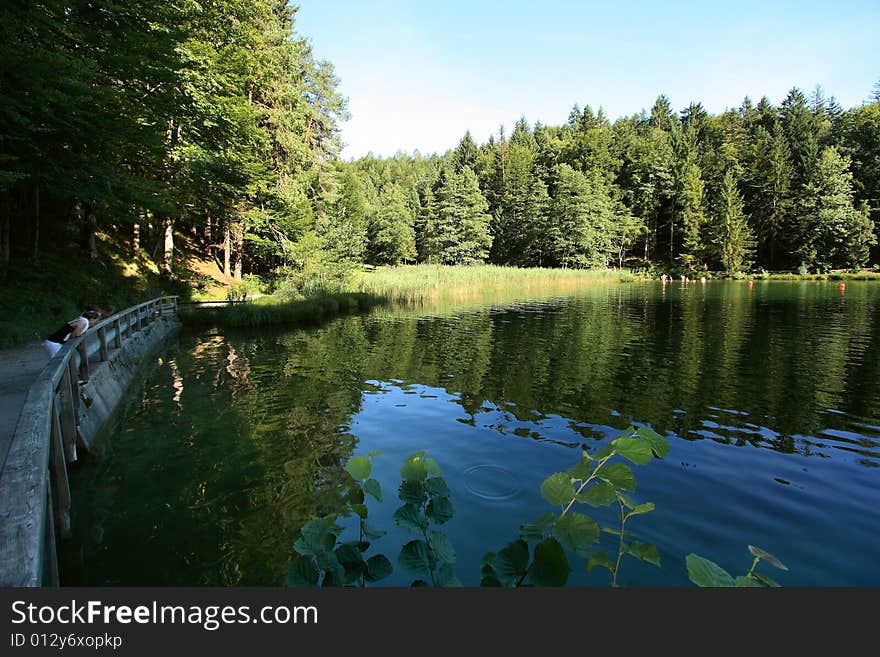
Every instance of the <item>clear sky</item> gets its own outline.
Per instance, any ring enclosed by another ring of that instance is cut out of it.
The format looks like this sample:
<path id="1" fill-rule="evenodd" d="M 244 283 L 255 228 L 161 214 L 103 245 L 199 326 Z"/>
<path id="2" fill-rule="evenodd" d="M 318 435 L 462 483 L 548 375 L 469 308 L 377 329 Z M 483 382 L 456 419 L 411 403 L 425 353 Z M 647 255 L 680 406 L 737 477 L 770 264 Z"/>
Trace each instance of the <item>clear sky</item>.
<path id="1" fill-rule="evenodd" d="M 573 105 L 603 107 L 611 120 L 649 109 L 658 95 L 664 93 L 678 111 L 695 99 L 713 114 L 739 106 L 746 95 L 756 102 L 765 95 L 776 105 L 794 85 L 810 94 L 818 85 L 847 109 L 867 100 L 880 76 L 880 0 L 844 0 L 785 2 L 774 0 L 685 1 L 583 0 L 297 0 L 296 31 L 311 41 L 316 58 L 332 61 L 340 80 L 339 91 L 348 98 L 351 119 L 342 124 L 343 158 L 357 158 L 369 152 L 386 157 L 398 152 L 441 153 L 456 145 L 467 129 L 480 144 L 503 125 L 508 134 L 518 117 L 553 125 L 564 124 Z"/>

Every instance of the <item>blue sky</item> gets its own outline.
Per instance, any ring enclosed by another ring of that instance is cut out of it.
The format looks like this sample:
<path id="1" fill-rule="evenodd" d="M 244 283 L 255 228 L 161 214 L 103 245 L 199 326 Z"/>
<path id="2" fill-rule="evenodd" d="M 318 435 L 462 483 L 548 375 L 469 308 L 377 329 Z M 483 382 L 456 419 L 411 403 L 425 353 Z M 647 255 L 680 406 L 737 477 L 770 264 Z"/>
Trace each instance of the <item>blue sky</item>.
<path id="1" fill-rule="evenodd" d="M 549 0 L 519 1 L 297 0 L 296 31 L 311 41 L 315 56 L 332 62 L 340 79 L 339 91 L 348 98 L 351 119 L 342 125 L 345 159 L 367 154 L 390 156 L 397 151 L 443 152 L 456 145 L 467 129 L 480 144 L 503 124 L 508 133 L 519 117 L 554 125 L 563 124 L 574 104 L 603 107 L 611 120 L 650 108 L 658 94 L 665 93 L 677 111 L 697 99 L 713 114 L 739 105 L 747 95 L 756 101 L 765 95 L 777 105 L 793 85 L 809 93 L 818 85 L 847 109 L 868 99 L 880 73 L 880 0 L 797 2 L 739 0 L 725 3 Z"/>

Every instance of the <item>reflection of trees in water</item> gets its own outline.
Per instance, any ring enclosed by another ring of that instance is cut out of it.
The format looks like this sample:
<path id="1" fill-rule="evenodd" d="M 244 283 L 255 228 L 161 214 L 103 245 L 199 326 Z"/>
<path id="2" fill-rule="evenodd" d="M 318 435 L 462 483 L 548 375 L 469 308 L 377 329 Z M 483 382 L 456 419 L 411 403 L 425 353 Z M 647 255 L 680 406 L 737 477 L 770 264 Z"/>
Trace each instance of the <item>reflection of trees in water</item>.
<path id="1" fill-rule="evenodd" d="M 337 320 L 318 329 L 202 336 L 160 368 L 155 386 L 175 394 L 146 395 L 143 410 L 114 441 L 117 460 L 95 468 L 102 479 L 79 509 L 94 509 L 87 531 L 99 537 L 78 538 L 87 558 L 106 559 L 99 534 L 127 532 L 129 542 L 152 545 L 165 563 L 137 570 L 131 583 L 158 583 L 234 585 L 279 583 L 295 533 L 312 516 L 338 512 L 346 476 L 342 466 L 357 448 L 357 438 L 350 433 L 351 418 L 360 411 L 366 380 L 445 388 L 474 422 L 529 439 L 558 440 L 541 420 L 555 414 L 586 442 L 601 436 L 601 426 L 625 427 L 632 420 L 650 423 L 662 433 L 669 430 L 688 440 L 706 439 L 828 457 L 832 447 L 857 451 L 865 465 L 878 466 L 876 429 L 853 429 L 851 416 L 825 412 L 826 407 L 878 421 L 880 370 L 880 306 L 863 295 L 828 300 L 807 285 L 799 289 L 800 297 L 771 299 L 758 293 L 749 294 L 745 285 L 727 285 L 712 295 L 693 287 L 659 296 L 629 288 L 612 288 L 575 301 L 436 318 L 355 316 Z M 828 428 L 855 431 L 857 435 L 819 433 Z M 97 579 L 70 583 L 104 583 Z"/>
<path id="2" fill-rule="evenodd" d="M 763 445 L 779 451 L 811 453 L 816 449 L 798 438 L 849 420 L 823 411 L 829 408 L 849 413 L 855 400 L 863 415 L 877 414 L 876 395 L 863 389 L 855 398 L 845 393 L 854 380 L 865 381 L 863 371 L 876 372 L 877 306 L 868 311 L 867 298 L 827 299 L 819 286 L 804 286 L 779 298 L 749 290 L 746 285 L 724 285 L 711 294 L 699 287 L 658 298 L 610 288 L 603 296 L 536 308 L 520 307 L 504 312 L 485 311 L 429 320 L 352 318 L 336 322 L 300 339 L 310 343 L 306 352 L 319 355 L 313 370 L 326 378 L 327 373 L 361 371 L 348 379 L 353 386 L 368 379 L 384 381 L 395 379 L 443 388 L 460 396 L 460 405 L 474 417 L 486 401 L 502 407 L 521 421 L 534 421 L 534 410 L 585 423 L 625 426 L 630 419 L 650 423 L 662 431 L 670 430 L 687 439 L 711 438 L 725 443 Z"/>

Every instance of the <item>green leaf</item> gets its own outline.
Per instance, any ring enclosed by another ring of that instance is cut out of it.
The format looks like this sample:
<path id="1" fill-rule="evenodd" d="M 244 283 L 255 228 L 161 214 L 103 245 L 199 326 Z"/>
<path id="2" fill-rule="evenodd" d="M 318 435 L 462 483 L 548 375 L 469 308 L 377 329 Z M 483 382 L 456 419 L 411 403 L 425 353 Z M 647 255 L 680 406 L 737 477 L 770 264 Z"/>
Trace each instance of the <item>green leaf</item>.
<path id="1" fill-rule="evenodd" d="M 345 470 L 357 481 L 364 481 L 369 477 L 372 469 L 372 465 L 368 458 L 361 456 L 355 456 L 350 459 L 345 466 Z"/>
<path id="2" fill-rule="evenodd" d="M 651 502 L 647 502 L 635 506 L 627 513 L 625 517 L 628 518 L 635 515 L 640 515 L 648 513 L 655 509 L 655 504 Z"/>
<path id="3" fill-rule="evenodd" d="M 347 503 L 351 505 L 358 504 L 362 504 L 364 501 L 364 493 L 360 487 L 354 486 L 349 490 L 344 499 Z"/>
<path id="4" fill-rule="evenodd" d="M 337 535 L 342 532 L 342 527 L 335 523 L 335 517 L 330 516 L 311 520 L 300 529 L 301 536 L 294 544 L 294 550 L 301 555 L 316 556 L 334 549 Z"/>
<path id="5" fill-rule="evenodd" d="M 443 477 L 430 477 L 424 483 L 424 490 L 432 497 L 450 497 L 451 492 Z"/>
<path id="6" fill-rule="evenodd" d="M 408 543 L 403 546 L 398 557 L 398 561 L 405 570 L 418 574 L 429 575 L 432 567 L 428 546 L 423 540 L 415 540 Z"/>
<path id="7" fill-rule="evenodd" d="M 398 496 L 401 501 L 419 506 L 427 500 L 427 495 L 420 481 L 402 481 L 399 488 Z"/>
<path id="8" fill-rule="evenodd" d="M 365 519 L 368 517 L 368 510 L 365 504 L 353 504 L 352 509 L 360 518 Z"/>
<path id="9" fill-rule="evenodd" d="M 337 564 L 333 567 L 325 570 L 324 578 L 322 584 L 323 587 L 338 587 L 345 586 L 348 576 L 344 568 L 341 565 Z"/>
<path id="10" fill-rule="evenodd" d="M 652 543 L 632 542 L 624 543 L 624 551 L 637 559 L 653 564 L 660 567 L 660 555 L 658 549 Z"/>
<path id="11" fill-rule="evenodd" d="M 592 474 L 594 467 L 589 458 L 585 458 L 564 472 L 572 478 L 579 480 L 585 480 Z"/>
<path id="12" fill-rule="evenodd" d="M 393 566 L 389 559 L 384 555 L 380 554 L 374 556 L 367 560 L 366 565 L 366 569 L 365 580 L 372 582 L 379 581 L 389 576 L 393 571 Z"/>
<path id="13" fill-rule="evenodd" d="M 759 581 L 764 585 L 768 587 L 775 588 L 779 588 L 781 585 L 769 577 L 761 573 L 753 572 L 752 577 Z"/>
<path id="14" fill-rule="evenodd" d="M 442 476 L 442 472 L 437 462 L 432 458 L 429 457 L 424 459 L 424 463 L 426 467 L 428 474 L 434 476 L 438 477 Z"/>
<path id="15" fill-rule="evenodd" d="M 431 499 L 426 510 L 426 515 L 438 524 L 443 524 L 449 520 L 454 516 L 454 507 L 451 501 L 445 497 L 438 497 Z"/>
<path id="16" fill-rule="evenodd" d="M 485 568 L 484 568 L 480 582 L 480 588 L 490 588 L 501 587 L 502 585 L 498 578 L 494 575 L 494 571 L 491 570 L 487 572 Z"/>
<path id="17" fill-rule="evenodd" d="M 790 570 L 775 557 L 769 553 L 758 547 L 752 545 L 748 545 L 748 549 L 752 555 L 761 559 L 782 570 Z"/>
<path id="18" fill-rule="evenodd" d="M 422 481 L 427 477 L 428 473 L 427 466 L 422 458 L 423 452 L 421 452 L 408 458 L 404 463 L 400 471 L 401 478 L 406 481 Z"/>
<path id="19" fill-rule="evenodd" d="M 457 578 L 452 566 L 449 564 L 444 564 L 439 568 L 435 578 L 436 586 L 449 588 L 454 587 L 461 587 L 462 585 L 461 581 Z"/>
<path id="20" fill-rule="evenodd" d="M 615 489 L 613 485 L 604 481 L 599 481 L 589 486 L 583 493 L 577 496 L 577 501 L 588 504 L 593 507 L 598 507 L 610 505 L 616 500 Z"/>
<path id="21" fill-rule="evenodd" d="M 421 512 L 419 508 L 412 504 L 407 503 L 395 511 L 393 518 L 396 524 L 409 528 L 418 532 L 425 530 L 428 526 L 429 522 Z"/>
<path id="22" fill-rule="evenodd" d="M 456 562 L 456 553 L 454 548 L 448 538 L 442 532 L 434 531 L 430 533 L 429 544 L 438 562 L 451 564 Z"/>
<path id="23" fill-rule="evenodd" d="M 362 529 L 364 535 L 371 539 L 375 540 L 381 538 L 386 535 L 386 531 L 378 528 L 373 527 L 363 522 Z"/>
<path id="24" fill-rule="evenodd" d="M 596 567 L 602 567 L 608 569 L 611 573 L 614 569 L 614 565 L 609 559 L 605 551 L 596 551 L 585 555 L 588 559 L 586 566 L 586 573 L 591 573 L 592 569 Z"/>
<path id="25" fill-rule="evenodd" d="M 542 541 L 547 533 L 556 521 L 557 517 L 555 513 L 551 512 L 547 512 L 532 523 L 527 523 L 520 526 L 520 538 L 525 541 L 531 543 L 536 543 Z"/>
<path id="26" fill-rule="evenodd" d="M 367 479 L 364 483 L 364 490 L 378 501 L 383 502 L 381 487 L 378 481 L 374 479 Z"/>
<path id="27" fill-rule="evenodd" d="M 600 471 L 599 476 L 617 488 L 628 491 L 635 491 L 636 487 L 636 480 L 630 467 L 626 464 L 617 462 L 604 466 Z"/>
<path id="28" fill-rule="evenodd" d="M 552 534 L 560 543 L 564 547 L 571 550 L 583 549 L 592 545 L 598 540 L 600 531 L 597 523 L 587 516 L 576 513 L 571 513 L 559 519 L 553 527 Z"/>
<path id="29" fill-rule="evenodd" d="M 629 496 L 623 493 L 619 489 L 615 493 L 617 498 L 626 508 L 631 510 L 635 508 L 637 505 L 633 499 Z"/>
<path id="30" fill-rule="evenodd" d="M 317 587 L 320 574 L 311 557 L 299 556 L 292 560 L 285 573 L 285 581 L 287 586 L 294 587 Z"/>
<path id="31" fill-rule="evenodd" d="M 735 583 L 731 575 L 716 563 L 692 553 L 687 555 L 686 562 L 689 579 L 698 586 L 703 587 L 733 587 Z"/>
<path id="32" fill-rule="evenodd" d="M 325 572 L 324 579 L 322 585 L 326 587 L 333 586 L 343 586 L 346 582 L 346 575 L 344 567 L 340 564 L 336 555 L 334 552 L 324 552 L 317 556 L 317 567 Z"/>
<path id="33" fill-rule="evenodd" d="M 537 586 L 546 587 L 565 586 L 570 572 L 569 562 L 562 547 L 557 540 L 551 537 L 536 546 L 533 562 L 529 572 L 529 580 Z"/>
<path id="34" fill-rule="evenodd" d="M 361 564 L 364 562 L 362 554 L 357 544 L 358 543 L 343 543 L 335 552 L 338 562 L 347 568 L 353 565 Z"/>
<path id="35" fill-rule="evenodd" d="M 494 572 L 501 583 L 506 586 L 513 585 L 521 579 L 528 569 L 529 561 L 529 547 L 525 541 L 519 540 L 511 543 L 498 552 L 494 560 Z"/>
<path id="36" fill-rule="evenodd" d="M 741 588 L 765 588 L 765 585 L 757 579 L 751 576 L 745 575 L 736 578 L 735 582 L 735 586 Z"/>
<path id="37" fill-rule="evenodd" d="M 639 436 L 648 441 L 655 456 L 659 458 L 664 458 L 669 453 L 670 449 L 668 441 L 662 436 L 651 428 L 642 426 L 637 428 L 637 432 Z"/>
<path id="38" fill-rule="evenodd" d="M 301 529 L 302 536 L 313 536 L 317 537 L 326 534 L 330 534 L 337 537 L 344 529 L 336 523 L 336 516 L 326 516 L 321 518 L 315 518 L 306 523 Z"/>
<path id="39" fill-rule="evenodd" d="M 637 465 L 642 465 L 648 463 L 652 457 L 652 448 L 650 443 L 644 439 L 632 437 L 626 437 L 624 438 L 619 438 L 614 441 L 616 451 L 621 455 Z"/>
<path id="40" fill-rule="evenodd" d="M 601 460 L 611 455 L 615 451 L 613 443 L 609 443 L 599 450 L 593 457 L 596 460 Z"/>
<path id="41" fill-rule="evenodd" d="M 497 556 L 495 552 L 488 552 L 483 557 L 481 565 L 481 578 L 480 587 L 500 587 L 501 583 L 498 578 L 495 571 L 495 560 Z"/>
<path id="42" fill-rule="evenodd" d="M 546 479 L 542 484 L 540 490 L 542 496 L 551 504 L 558 506 L 563 506 L 569 503 L 574 496 L 574 492 L 570 475 L 563 473 L 555 473 Z"/>

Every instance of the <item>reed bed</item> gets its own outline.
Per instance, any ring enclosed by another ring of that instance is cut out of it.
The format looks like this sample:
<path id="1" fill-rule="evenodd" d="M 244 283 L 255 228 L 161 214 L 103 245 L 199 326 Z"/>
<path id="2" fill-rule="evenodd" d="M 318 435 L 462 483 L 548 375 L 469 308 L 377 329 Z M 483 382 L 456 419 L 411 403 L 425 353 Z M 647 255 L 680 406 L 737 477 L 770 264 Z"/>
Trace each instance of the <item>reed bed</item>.
<path id="1" fill-rule="evenodd" d="M 404 305 L 440 299 L 465 300 L 495 294 L 505 297 L 518 296 L 539 296 L 569 292 L 588 285 L 637 280 L 636 276 L 625 270 L 590 270 L 504 267 L 491 265 L 475 266 L 424 265 L 386 267 L 362 273 L 355 283 L 359 291 L 383 296 Z"/>
<path id="2" fill-rule="evenodd" d="M 356 292 L 349 293 L 325 294 L 302 300 L 285 301 L 270 297 L 263 297 L 253 302 L 233 304 L 209 308 L 180 308 L 180 316 L 183 324 L 198 326 L 240 327 L 240 328 L 280 325 L 315 325 L 339 315 L 365 311 L 388 302 L 385 298 L 372 294 Z"/>

